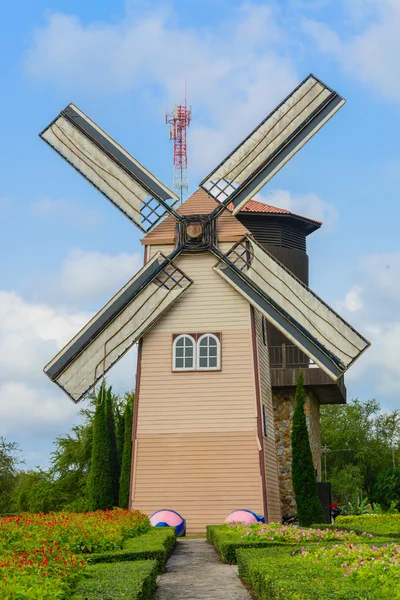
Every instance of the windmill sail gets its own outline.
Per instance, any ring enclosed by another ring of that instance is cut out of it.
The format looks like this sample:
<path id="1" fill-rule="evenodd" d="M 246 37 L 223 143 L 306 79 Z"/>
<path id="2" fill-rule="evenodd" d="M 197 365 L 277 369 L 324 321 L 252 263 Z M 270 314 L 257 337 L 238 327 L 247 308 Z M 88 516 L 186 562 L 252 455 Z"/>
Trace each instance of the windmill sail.
<path id="1" fill-rule="evenodd" d="M 311 74 L 282 102 L 282 103 L 259 124 L 242 143 L 237 146 L 200 184 L 203 189 L 225 206 L 229 206 L 235 216 L 246 204 L 275 174 L 340 108 L 346 101 Z"/>
<path id="2" fill-rule="evenodd" d="M 143 232 L 147 232 L 167 214 L 171 214 L 179 219 L 173 208 L 179 201 L 179 198 L 136 160 L 74 105 L 70 103 L 46 129 L 40 133 L 40 137 L 46 142 L 92 184 Z"/>
<path id="3" fill-rule="evenodd" d="M 81 400 L 103 376 L 149 329 L 190 286 L 193 282 L 166 257 L 159 252 L 121 289 L 55 357 L 44 369 L 45 373 L 64 390 L 75 403 Z"/>
<path id="4" fill-rule="evenodd" d="M 345 321 L 268 252 L 252 239 L 247 236 L 243 240 L 233 247 L 213 269 L 227 281 L 289 339 L 327 373 L 333 380 L 337 380 L 371 344 Z"/>

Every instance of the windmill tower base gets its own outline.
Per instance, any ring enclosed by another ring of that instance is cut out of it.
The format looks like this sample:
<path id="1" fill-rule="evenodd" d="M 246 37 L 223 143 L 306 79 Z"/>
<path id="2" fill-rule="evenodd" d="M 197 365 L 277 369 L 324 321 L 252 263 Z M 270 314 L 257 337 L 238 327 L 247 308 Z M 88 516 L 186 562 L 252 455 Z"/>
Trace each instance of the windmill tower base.
<path id="1" fill-rule="evenodd" d="M 273 396 L 274 417 L 279 479 L 280 500 L 282 516 L 296 513 L 296 505 L 292 485 L 292 474 L 291 470 L 292 458 L 291 436 L 292 430 L 292 421 L 295 404 L 295 390 L 289 388 L 281 391 L 274 391 Z M 316 472 L 318 481 L 321 481 L 321 453 L 320 430 L 320 404 L 310 389 L 308 390 L 306 398 L 305 411 L 314 465 Z"/>

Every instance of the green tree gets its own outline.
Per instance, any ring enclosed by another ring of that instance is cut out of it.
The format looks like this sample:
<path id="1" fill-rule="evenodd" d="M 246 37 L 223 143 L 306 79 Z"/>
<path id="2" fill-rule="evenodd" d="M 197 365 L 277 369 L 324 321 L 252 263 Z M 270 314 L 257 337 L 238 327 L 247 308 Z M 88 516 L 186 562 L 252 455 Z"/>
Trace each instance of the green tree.
<path id="1" fill-rule="evenodd" d="M 106 411 L 107 391 L 104 384 L 101 387 L 97 396 L 95 413 L 93 424 L 93 435 L 92 450 L 88 490 L 88 503 L 90 510 L 102 510 L 114 508 L 114 494 L 113 489 L 111 456 L 108 423 Z"/>
<path id="2" fill-rule="evenodd" d="M 108 437 L 108 441 L 110 456 L 110 462 L 113 497 L 113 505 L 118 506 L 119 496 L 120 465 L 117 447 L 117 443 L 115 419 L 114 413 L 118 398 L 112 394 L 112 388 L 110 387 L 106 390 L 105 399 L 105 403 Z"/>
<path id="3" fill-rule="evenodd" d="M 83 418 L 83 422 L 73 427 L 70 433 L 57 436 L 55 443 L 55 449 L 52 453 L 51 466 L 51 472 L 55 480 L 58 495 L 62 500 L 62 508 L 78 512 L 88 510 L 88 502 L 87 491 L 89 477 L 92 447 L 94 410 L 88 408 L 80 411 L 80 414 Z"/>
<path id="4" fill-rule="evenodd" d="M 124 413 L 125 424 L 124 431 L 124 440 L 119 491 L 119 506 L 123 508 L 128 508 L 129 501 L 131 470 L 132 448 L 133 411 L 134 401 L 134 393 L 132 392 L 126 394 L 125 398 L 126 402 Z"/>
<path id="5" fill-rule="evenodd" d="M 17 478 L 17 482 L 12 494 L 13 508 L 15 512 L 30 512 L 32 513 L 56 511 L 62 509 L 63 500 L 58 494 L 56 484 L 50 472 L 38 468 L 33 470 L 19 472 Z"/>
<path id="6" fill-rule="evenodd" d="M 124 406 L 118 403 L 116 405 L 116 419 L 117 441 L 117 448 L 118 456 L 119 460 L 120 470 L 121 471 L 124 440 L 125 428 L 125 423 Z"/>
<path id="7" fill-rule="evenodd" d="M 299 524 L 303 526 L 309 526 L 314 523 L 321 523 L 325 521 L 323 510 L 317 494 L 316 481 L 316 476 L 313 461 L 304 409 L 305 402 L 304 375 L 302 371 L 300 372 L 296 388 L 296 402 L 293 416 L 292 437 L 292 482 L 297 508 L 297 513 Z"/>
<path id="8" fill-rule="evenodd" d="M 341 478 L 340 472 L 350 465 L 356 468 L 363 478 L 358 490 L 360 498 L 367 496 L 371 502 L 375 501 L 375 485 L 378 475 L 385 472 L 394 465 L 400 464 L 399 433 L 399 416 L 397 411 L 390 413 L 382 413 L 379 403 L 375 400 L 362 401 L 355 399 L 345 405 L 332 405 L 321 407 L 321 443 L 327 450 L 326 456 L 327 480 L 337 480 Z M 359 485 L 355 480 L 354 489 Z M 346 471 L 342 476 L 346 480 Z M 333 492 L 336 493 L 336 489 L 333 485 Z"/>
<path id="9" fill-rule="evenodd" d="M 20 451 L 18 445 L 14 442 L 8 442 L 5 437 L 0 436 L 0 514 L 12 512 L 11 501 L 12 492 L 16 484 L 17 474 L 17 465 L 20 461 L 19 456 Z"/>
<path id="10" fill-rule="evenodd" d="M 391 505 L 393 503 L 398 510 L 400 510 L 400 468 L 392 468 L 384 473 L 378 475 L 374 490 L 375 492 L 375 500 L 379 503 L 387 510 Z"/>
<path id="11" fill-rule="evenodd" d="M 347 505 L 349 503 L 356 505 L 358 500 L 360 497 L 364 479 L 360 469 L 357 465 L 349 464 L 341 468 L 335 468 L 332 473 L 329 479 L 332 487 L 332 497 L 341 504 Z"/>

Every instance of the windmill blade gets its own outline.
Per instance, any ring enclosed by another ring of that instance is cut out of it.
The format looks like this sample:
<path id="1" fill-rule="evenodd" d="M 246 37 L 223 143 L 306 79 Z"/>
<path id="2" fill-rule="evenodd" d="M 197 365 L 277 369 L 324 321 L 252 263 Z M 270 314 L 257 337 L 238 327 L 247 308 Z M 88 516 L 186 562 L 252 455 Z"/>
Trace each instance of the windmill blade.
<path id="1" fill-rule="evenodd" d="M 172 209 L 179 201 L 178 196 L 164 185 L 150 172 L 146 169 L 124 149 L 74 105 L 70 103 L 39 135 L 47 143 L 91 183 L 129 219 L 141 230 L 146 233 L 167 214 L 172 214 L 178 221 L 181 217 Z"/>
<path id="2" fill-rule="evenodd" d="M 186 292 L 193 282 L 164 255 L 157 253 L 87 324 L 46 366 L 44 370 L 51 380 L 57 383 L 74 402 L 79 402 L 117 361 L 143 336 L 180 296 Z"/>
<path id="3" fill-rule="evenodd" d="M 248 137 L 231 152 L 200 184 L 203 189 L 224 206 L 228 206 L 235 216 L 246 204 L 305 143 L 333 116 L 346 101 L 315 77 L 310 74 L 291 94 L 250 133 Z M 218 206 L 215 212 L 220 211 Z"/>
<path id="4" fill-rule="evenodd" d="M 370 343 L 335 312 L 268 252 L 253 239 L 247 236 L 225 255 L 220 256 L 221 260 L 213 269 L 227 281 L 289 339 L 327 373 L 333 380 L 337 380 L 364 351 L 369 347 Z"/>

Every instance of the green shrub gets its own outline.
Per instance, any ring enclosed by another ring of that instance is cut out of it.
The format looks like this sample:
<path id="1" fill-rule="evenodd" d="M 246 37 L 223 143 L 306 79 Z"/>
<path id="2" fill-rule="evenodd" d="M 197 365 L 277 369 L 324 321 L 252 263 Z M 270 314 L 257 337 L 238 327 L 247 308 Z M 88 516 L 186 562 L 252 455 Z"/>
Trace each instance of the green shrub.
<path id="1" fill-rule="evenodd" d="M 387 471 L 378 475 L 374 488 L 374 496 L 376 500 L 386 508 L 390 507 L 392 502 L 398 511 L 400 508 L 400 468 L 392 468 Z"/>
<path id="2" fill-rule="evenodd" d="M 361 541 L 358 535 L 350 532 L 333 529 L 329 531 L 319 529 L 301 528 L 289 525 L 271 524 L 267 525 L 259 523 L 248 526 L 234 526 L 230 525 L 212 526 L 207 526 L 207 538 L 214 546 L 225 563 L 233 564 L 237 562 L 237 550 L 244 548 L 267 548 L 279 546 L 290 547 L 296 550 L 305 543 L 320 544 L 320 543 L 329 544 Z"/>
<path id="3" fill-rule="evenodd" d="M 100 563 L 109 563 L 129 561 L 136 561 L 154 559 L 157 563 L 158 569 L 160 572 L 164 569 L 165 564 L 175 545 L 176 541 L 176 534 L 174 528 L 154 528 L 140 537 L 133 538 L 126 541 L 122 550 L 116 551 L 93 554 L 88 557 L 89 564 Z"/>
<path id="4" fill-rule="evenodd" d="M 351 529 L 357 531 L 370 533 L 376 536 L 387 536 L 393 538 L 400 539 L 400 514 L 365 514 L 358 516 L 338 516 L 335 522 L 335 525 L 343 529 Z"/>
<path id="5" fill-rule="evenodd" d="M 314 521 L 324 522 L 324 515 L 322 507 L 317 494 L 316 480 L 316 476 L 310 444 L 304 408 L 305 403 L 304 374 L 300 370 L 296 388 L 296 402 L 293 415 L 292 436 L 291 444 L 292 450 L 292 478 L 293 490 L 296 502 L 298 522 L 302 526 L 310 526 Z"/>
<path id="6" fill-rule="evenodd" d="M 371 558 L 372 554 L 379 555 L 379 549 L 373 547 L 348 545 L 341 545 L 328 548 L 323 548 L 316 546 L 308 546 L 295 554 L 287 548 L 279 547 L 264 549 L 238 550 L 237 555 L 239 575 L 253 590 L 258 600 L 297 600 L 304 599 L 327 600 L 398 600 L 400 596 L 398 589 L 399 565 L 395 564 L 388 569 L 388 564 L 382 566 L 380 559 L 375 562 Z M 346 556 L 342 557 L 343 548 L 347 549 Z M 365 556 L 365 565 L 359 561 Z M 392 552 L 398 552 L 398 546 Z M 348 560 L 349 566 L 343 562 Z"/>
<path id="7" fill-rule="evenodd" d="M 94 565 L 88 568 L 88 578 L 84 581 L 80 583 L 73 597 L 74 600 L 152 600 L 156 587 L 156 579 L 158 570 L 156 561 L 150 560 L 127 563 L 105 564 Z"/>

